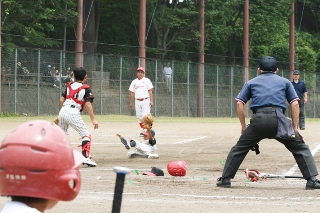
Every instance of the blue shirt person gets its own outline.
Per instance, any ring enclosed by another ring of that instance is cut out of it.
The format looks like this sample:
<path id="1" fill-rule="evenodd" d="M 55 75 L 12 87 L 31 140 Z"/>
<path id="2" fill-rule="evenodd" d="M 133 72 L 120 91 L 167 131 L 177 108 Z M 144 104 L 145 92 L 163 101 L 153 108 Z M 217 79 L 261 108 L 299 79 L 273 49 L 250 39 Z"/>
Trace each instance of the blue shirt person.
<path id="1" fill-rule="evenodd" d="M 293 78 L 292 82 L 291 82 L 300 100 L 299 101 L 299 106 L 300 110 L 299 115 L 299 126 L 301 130 L 305 130 L 305 122 L 304 107 L 308 100 L 308 95 L 307 97 L 308 92 L 305 83 L 299 79 L 300 77 L 300 71 L 298 70 L 294 70 L 293 73 Z"/>
<path id="2" fill-rule="evenodd" d="M 293 155 L 303 176 L 307 181 L 305 189 L 320 189 L 320 182 L 315 178 L 318 174 L 314 159 L 308 145 L 304 141 L 298 130 L 299 98 L 295 91 L 293 86 L 290 81 L 277 75 L 279 71 L 275 57 L 267 56 L 260 59 L 258 71 L 260 75 L 247 82 L 235 99 L 237 103 L 237 111 L 241 126 L 241 135 L 238 141 L 231 149 L 227 157 L 221 177 L 217 181 L 216 185 L 219 187 L 231 188 L 231 182 L 248 152 L 254 147 L 257 155 L 258 145 L 262 139 L 274 139 L 283 144 Z M 246 125 L 244 110 L 244 106 L 251 98 L 250 108 L 253 112 L 253 116 L 250 120 L 250 125 Z M 287 102 L 290 104 L 292 115 L 292 123 L 284 114 Z M 286 135 L 291 137 L 282 137 Z"/>

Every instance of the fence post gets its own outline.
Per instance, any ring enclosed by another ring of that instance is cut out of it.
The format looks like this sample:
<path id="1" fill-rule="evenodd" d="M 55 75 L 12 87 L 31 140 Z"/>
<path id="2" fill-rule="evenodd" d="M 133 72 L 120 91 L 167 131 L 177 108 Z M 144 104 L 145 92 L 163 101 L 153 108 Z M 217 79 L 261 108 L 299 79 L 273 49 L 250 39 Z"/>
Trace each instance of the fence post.
<path id="1" fill-rule="evenodd" d="M 187 71 L 187 117 L 190 117 L 190 62 L 188 62 Z"/>
<path id="2" fill-rule="evenodd" d="M 217 68 L 216 73 L 217 73 L 216 82 L 216 116 L 219 117 L 219 86 L 218 88 L 219 82 L 219 65 L 217 65 L 216 70 Z"/>
<path id="3" fill-rule="evenodd" d="M 157 101 L 157 84 L 158 80 L 157 73 L 158 75 L 157 69 L 158 71 L 157 67 L 158 69 L 158 61 L 156 58 L 155 65 L 155 88 L 154 92 L 155 90 L 154 97 L 154 101 L 153 99 L 154 103 L 154 115 L 155 117 L 157 113 L 156 112 L 157 110 L 156 109 L 157 103 L 156 105 Z"/>
<path id="4" fill-rule="evenodd" d="M 171 117 L 175 116 L 174 115 L 174 105 L 173 90 L 173 86 L 172 86 L 174 81 L 173 78 L 174 74 L 173 76 L 174 71 L 173 71 L 171 75 L 171 87 L 170 85 L 171 89 Z M 174 65 L 174 61 L 172 61 L 172 70 L 174 70 Z M 165 79 L 166 81 L 166 78 Z M 166 85 L 166 82 L 165 83 Z"/>
<path id="5" fill-rule="evenodd" d="M 103 100 L 102 102 L 103 97 L 102 93 L 103 89 L 103 79 L 104 81 L 103 76 L 103 72 L 104 58 L 102 53 L 101 56 L 101 63 L 100 78 L 100 115 L 104 114 L 103 113 Z"/>
<path id="6" fill-rule="evenodd" d="M 314 93 L 313 101 L 313 105 L 314 111 L 313 109 L 314 114 L 314 118 L 316 118 L 316 85 L 317 79 L 317 75 L 315 72 L 314 77 L 314 89 L 313 93 Z"/>
<path id="7" fill-rule="evenodd" d="M 122 109 L 121 111 L 122 107 L 122 100 L 121 102 L 122 98 L 122 68 L 123 70 L 122 66 L 123 62 L 122 63 L 123 58 L 121 55 L 120 60 L 120 68 L 119 72 L 120 70 L 119 81 L 120 88 L 119 91 L 119 112 L 120 116 L 122 113 Z"/>
<path id="8" fill-rule="evenodd" d="M 17 51 L 18 51 L 16 47 L 15 52 L 15 63 L 14 74 L 15 72 L 14 77 L 14 112 L 16 115 L 17 111 L 17 61 L 18 63 L 17 58 Z"/>
<path id="9" fill-rule="evenodd" d="M 202 68 L 202 84 L 201 82 L 202 86 L 202 92 L 203 90 L 201 99 L 202 105 L 202 117 L 204 117 L 204 107 L 205 109 L 204 104 L 204 98 L 205 94 L 204 87 L 205 89 L 204 82 L 204 76 L 205 72 L 204 67 L 204 63 L 201 64 Z"/>
<path id="10" fill-rule="evenodd" d="M 40 72 L 41 66 L 40 68 L 41 61 L 40 63 L 41 56 L 41 52 L 39 48 L 38 53 L 38 71 L 37 86 L 37 116 L 41 115 L 40 114 L 40 96 L 41 98 L 40 93 Z"/>
<path id="11" fill-rule="evenodd" d="M 59 74 L 59 94 L 61 94 L 62 82 L 62 71 L 63 67 L 62 69 L 63 57 L 63 52 L 61 49 L 60 54 L 60 63 L 59 70 L 60 70 L 58 74 Z"/>
<path id="12" fill-rule="evenodd" d="M 234 72 L 233 67 L 231 67 L 231 71 L 230 82 L 231 89 L 230 87 L 230 111 L 231 113 L 230 115 L 232 118 L 233 114 L 233 106 L 232 108 L 233 104 L 233 70 Z"/>

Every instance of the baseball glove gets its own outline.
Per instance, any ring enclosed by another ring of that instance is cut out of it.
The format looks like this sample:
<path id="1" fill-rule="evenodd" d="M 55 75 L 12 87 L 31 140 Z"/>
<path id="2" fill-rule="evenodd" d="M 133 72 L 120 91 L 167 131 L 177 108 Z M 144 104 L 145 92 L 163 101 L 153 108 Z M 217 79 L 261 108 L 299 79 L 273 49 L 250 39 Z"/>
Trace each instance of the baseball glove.
<path id="1" fill-rule="evenodd" d="M 154 121 L 152 116 L 149 112 L 149 114 L 145 115 L 142 119 L 141 121 L 145 129 L 151 129 Z"/>
<path id="2" fill-rule="evenodd" d="M 55 118 L 53 121 L 56 125 L 59 125 L 59 120 L 58 116 L 56 117 Z"/>
<path id="3" fill-rule="evenodd" d="M 247 168 L 248 169 L 244 170 L 245 173 L 247 178 L 252 182 L 258 182 L 260 178 L 260 172 L 257 170 L 251 170 Z"/>

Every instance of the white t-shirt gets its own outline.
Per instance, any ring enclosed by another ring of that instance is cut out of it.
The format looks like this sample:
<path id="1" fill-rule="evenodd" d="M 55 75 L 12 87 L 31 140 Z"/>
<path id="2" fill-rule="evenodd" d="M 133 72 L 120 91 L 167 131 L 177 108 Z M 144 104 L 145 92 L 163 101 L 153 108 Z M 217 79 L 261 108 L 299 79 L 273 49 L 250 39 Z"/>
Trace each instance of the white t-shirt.
<path id="1" fill-rule="evenodd" d="M 149 95 L 148 91 L 153 89 L 154 88 L 150 79 L 144 77 L 140 79 L 137 78 L 132 81 L 130 85 L 129 90 L 130 92 L 134 92 L 135 94 L 135 98 L 138 99 L 148 98 L 149 96 Z"/>
<path id="2" fill-rule="evenodd" d="M 171 67 L 164 67 L 163 72 L 165 75 L 172 75 L 172 71 Z"/>
<path id="3" fill-rule="evenodd" d="M 32 208 L 23 203 L 15 201 L 10 201 L 6 203 L 3 208 L 0 212 L 1 213 L 41 213 L 41 212 L 34 208 Z"/>

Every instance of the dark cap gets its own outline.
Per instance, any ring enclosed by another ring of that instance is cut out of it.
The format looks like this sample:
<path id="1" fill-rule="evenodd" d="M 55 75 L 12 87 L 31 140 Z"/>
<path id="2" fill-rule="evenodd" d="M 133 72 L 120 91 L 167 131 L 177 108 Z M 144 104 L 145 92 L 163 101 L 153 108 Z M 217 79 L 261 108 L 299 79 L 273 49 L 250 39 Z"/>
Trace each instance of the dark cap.
<path id="1" fill-rule="evenodd" d="M 151 167 L 151 170 L 147 172 L 144 172 L 143 175 L 154 176 L 164 176 L 164 172 L 159 168 L 155 167 Z"/>
<path id="2" fill-rule="evenodd" d="M 278 67 L 277 66 L 277 62 L 275 58 L 270 56 L 265 56 L 267 57 L 264 57 L 260 59 L 260 63 L 259 66 L 262 71 L 276 71 Z"/>
<path id="3" fill-rule="evenodd" d="M 293 75 L 300 75 L 300 71 L 298 70 L 294 70 L 293 73 Z"/>

